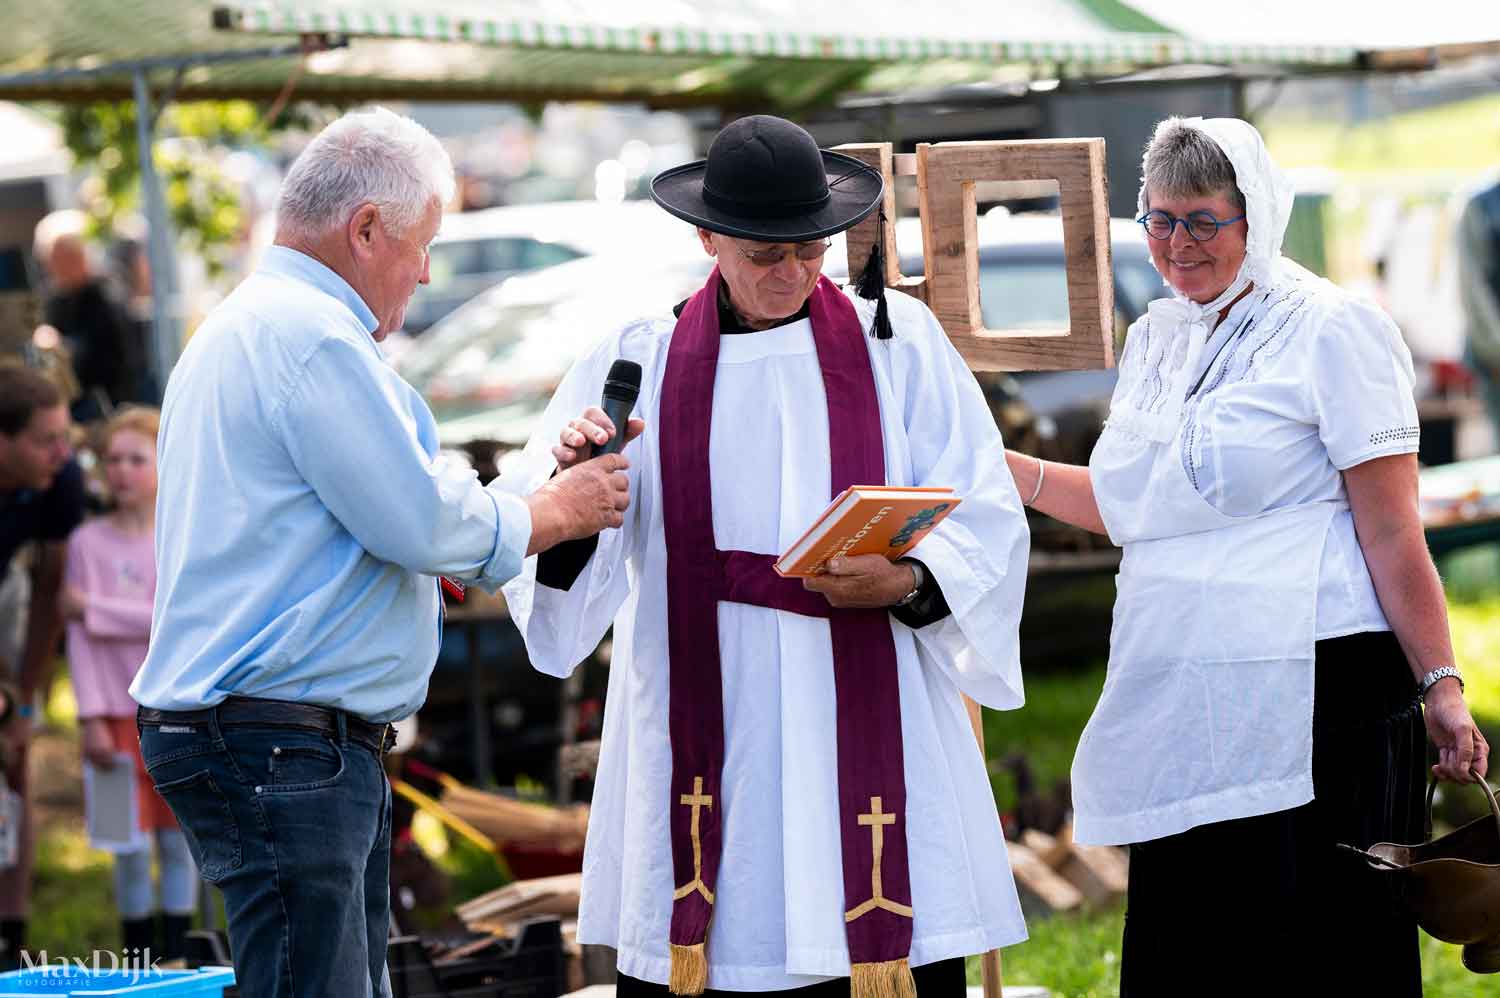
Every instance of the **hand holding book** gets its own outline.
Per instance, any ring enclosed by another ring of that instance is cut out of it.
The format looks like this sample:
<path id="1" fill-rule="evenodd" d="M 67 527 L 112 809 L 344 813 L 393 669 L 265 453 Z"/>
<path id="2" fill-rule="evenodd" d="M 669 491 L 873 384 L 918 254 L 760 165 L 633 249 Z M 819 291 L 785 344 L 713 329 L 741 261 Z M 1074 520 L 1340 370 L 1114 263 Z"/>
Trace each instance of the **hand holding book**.
<path id="1" fill-rule="evenodd" d="M 893 606 L 916 587 L 916 575 L 912 566 L 904 562 L 893 562 L 878 554 L 834 557 L 820 574 L 803 579 L 804 588 L 823 594 L 831 605 L 838 608 L 883 608 Z"/>

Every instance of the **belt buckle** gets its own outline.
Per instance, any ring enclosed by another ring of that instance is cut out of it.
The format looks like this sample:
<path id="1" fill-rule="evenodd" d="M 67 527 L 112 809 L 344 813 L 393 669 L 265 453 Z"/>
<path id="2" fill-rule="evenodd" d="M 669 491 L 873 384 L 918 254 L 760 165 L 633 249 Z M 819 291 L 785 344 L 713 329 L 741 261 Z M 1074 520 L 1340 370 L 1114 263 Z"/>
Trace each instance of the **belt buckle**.
<path id="1" fill-rule="evenodd" d="M 396 730 L 392 723 L 387 722 L 382 725 L 382 730 L 380 742 L 380 750 L 382 754 L 390 752 L 396 741 Z"/>

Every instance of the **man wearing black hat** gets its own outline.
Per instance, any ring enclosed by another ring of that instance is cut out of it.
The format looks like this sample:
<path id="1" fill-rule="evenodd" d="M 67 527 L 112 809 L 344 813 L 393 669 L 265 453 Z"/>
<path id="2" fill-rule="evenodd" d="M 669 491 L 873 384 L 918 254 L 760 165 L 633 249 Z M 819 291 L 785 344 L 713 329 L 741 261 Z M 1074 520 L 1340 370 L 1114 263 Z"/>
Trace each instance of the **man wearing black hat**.
<path id="1" fill-rule="evenodd" d="M 983 761 L 975 747 L 959 691 L 998 709 L 1022 703 L 1017 634 L 1029 541 L 1020 500 L 999 459 L 1002 441 L 976 382 L 926 306 L 902 294 L 868 301 L 820 276 L 829 239 L 878 209 L 883 179 L 854 158 L 819 150 L 807 132 L 783 119 L 753 115 L 724 128 L 705 159 L 655 177 L 652 195 L 664 209 L 692 224 L 716 266 L 703 289 L 668 313 L 627 323 L 578 363 L 563 382 L 509 487 L 529 491 L 616 432 L 600 409 L 567 419 L 597 397 L 616 358 L 641 364 L 640 416 L 627 428 L 633 505 L 622 528 L 529 561 L 505 595 L 537 669 L 565 677 L 615 624 L 608 707 L 585 862 L 578 939 L 618 949 L 621 996 L 815 988 L 808 995 L 963 995 L 965 957 L 1026 937 Z M 839 491 L 850 485 L 950 486 L 963 503 L 904 559 L 848 557 L 808 584 L 778 576 L 771 566 Z"/>

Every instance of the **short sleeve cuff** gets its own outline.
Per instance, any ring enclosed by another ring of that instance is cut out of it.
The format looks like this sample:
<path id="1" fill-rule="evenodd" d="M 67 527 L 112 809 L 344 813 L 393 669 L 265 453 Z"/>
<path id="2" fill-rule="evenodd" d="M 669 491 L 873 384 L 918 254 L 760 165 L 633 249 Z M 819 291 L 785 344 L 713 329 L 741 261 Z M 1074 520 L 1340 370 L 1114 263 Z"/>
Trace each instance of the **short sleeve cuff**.
<path id="1" fill-rule="evenodd" d="M 498 525 L 494 551 L 484 567 L 480 585 L 492 592 L 521 572 L 529 545 L 532 523 L 529 508 L 523 499 L 512 494 L 493 489 L 486 489 L 495 505 Z"/>
<path id="2" fill-rule="evenodd" d="M 1372 433 L 1366 446 L 1352 451 L 1335 454 L 1330 451 L 1330 460 L 1338 471 L 1344 471 L 1377 458 L 1419 452 L 1420 432 L 1418 425 L 1413 425 Z"/>

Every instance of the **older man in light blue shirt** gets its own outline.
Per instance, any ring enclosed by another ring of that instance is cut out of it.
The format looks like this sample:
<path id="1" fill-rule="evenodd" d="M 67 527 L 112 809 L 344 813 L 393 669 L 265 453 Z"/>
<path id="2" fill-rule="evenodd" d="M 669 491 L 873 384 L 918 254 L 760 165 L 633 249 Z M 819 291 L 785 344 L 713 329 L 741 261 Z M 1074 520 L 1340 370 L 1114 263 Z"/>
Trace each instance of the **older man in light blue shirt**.
<path id="1" fill-rule="evenodd" d="M 222 889 L 242 994 L 250 998 L 357 996 L 381 987 L 388 916 L 390 796 L 380 763 L 388 723 L 420 707 L 439 646 L 441 574 L 494 590 L 519 571 L 527 554 L 619 524 L 628 500 L 623 458 L 608 455 L 561 473 L 526 498 L 480 486 L 472 469 L 439 456 L 435 421 L 421 397 L 385 364 L 376 342 L 400 325 L 410 293 L 427 278 L 427 251 L 454 183 L 447 155 L 431 136 L 409 119 L 378 109 L 346 116 L 317 136 L 290 170 L 279 205 L 277 239 L 257 270 L 208 317 L 184 353 L 167 387 L 159 445 L 158 582 L 150 652 L 130 691 L 139 703 L 143 755 L 156 785 L 181 822 L 203 875 Z"/>

